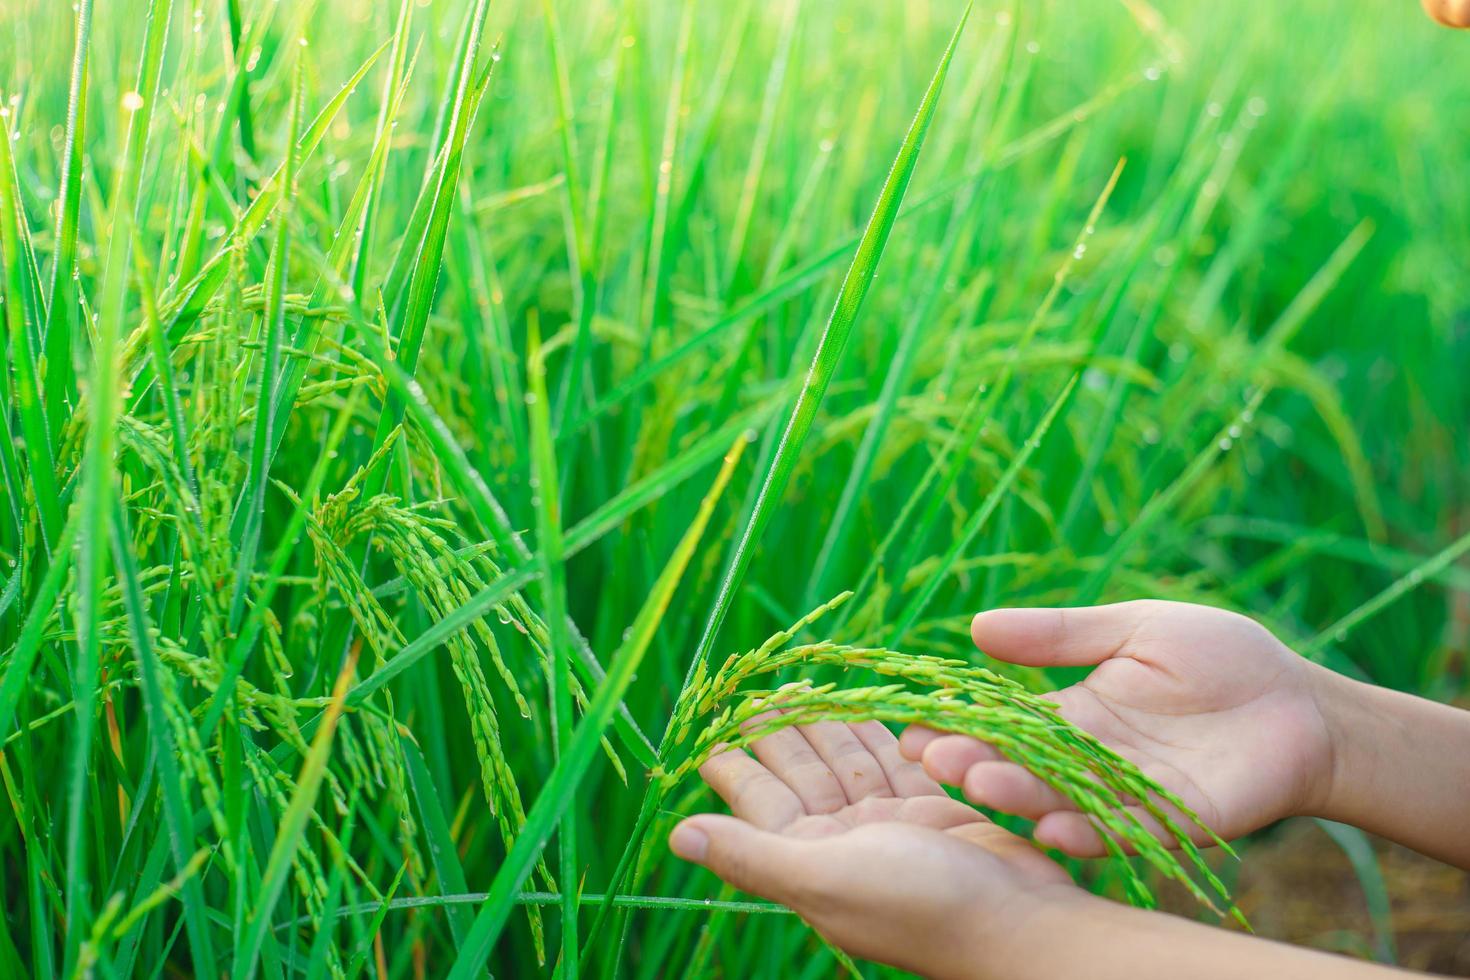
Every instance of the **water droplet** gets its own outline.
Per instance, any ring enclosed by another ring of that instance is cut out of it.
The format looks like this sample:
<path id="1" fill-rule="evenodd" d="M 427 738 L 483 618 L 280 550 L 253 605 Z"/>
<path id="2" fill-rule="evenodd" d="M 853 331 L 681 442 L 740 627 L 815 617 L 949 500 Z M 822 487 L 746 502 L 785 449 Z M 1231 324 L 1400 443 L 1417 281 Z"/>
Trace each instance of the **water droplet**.
<path id="1" fill-rule="evenodd" d="M 1146 80 L 1151 82 L 1156 81 L 1161 77 L 1162 72 L 1159 67 L 1150 65 L 1143 72 L 1143 76 Z"/>
<path id="2" fill-rule="evenodd" d="M 1229 451 L 1233 445 L 1233 440 L 1228 437 L 1222 437 L 1217 444 L 1220 451 Z"/>
<path id="3" fill-rule="evenodd" d="M 1040 52 L 1041 48 L 1038 42 L 1034 41 L 1031 41 L 1026 44 L 1025 48 L 1028 53 L 1034 55 Z"/>
<path id="4" fill-rule="evenodd" d="M 1072 254 L 1074 259 L 1080 260 L 1084 257 L 1087 247 L 1084 243 L 1078 243 L 1075 248 Z"/>
<path id="5" fill-rule="evenodd" d="M 1253 96 L 1246 102 L 1246 110 L 1251 116 L 1258 117 L 1263 116 L 1268 110 L 1268 104 L 1265 99 L 1258 96 Z"/>
<path id="6" fill-rule="evenodd" d="M 144 103 L 143 97 L 135 91 L 129 91 L 122 96 L 121 103 L 123 109 L 129 112 L 133 112 L 143 107 Z"/>

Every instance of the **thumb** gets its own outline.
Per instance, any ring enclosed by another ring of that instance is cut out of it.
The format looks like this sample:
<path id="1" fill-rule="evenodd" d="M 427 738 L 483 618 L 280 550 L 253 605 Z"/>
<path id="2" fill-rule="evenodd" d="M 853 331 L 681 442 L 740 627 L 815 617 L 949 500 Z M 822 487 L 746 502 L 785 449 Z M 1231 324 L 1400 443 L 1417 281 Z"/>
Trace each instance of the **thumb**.
<path id="1" fill-rule="evenodd" d="M 735 817 L 712 814 L 702 814 L 684 820 L 675 827 L 669 838 L 669 847 L 679 857 L 705 867 L 736 888 L 782 902 L 793 892 L 793 886 L 806 872 L 807 857 L 800 842 L 763 830 Z"/>
<path id="2" fill-rule="evenodd" d="M 1097 664 L 1121 653 L 1138 625 L 1149 613 L 1150 602 L 1140 601 L 1100 606 L 1071 608 L 1005 608 L 989 610 L 975 615 L 971 625 L 972 638 L 979 649 L 996 659 L 1028 666 L 1079 666 Z"/>

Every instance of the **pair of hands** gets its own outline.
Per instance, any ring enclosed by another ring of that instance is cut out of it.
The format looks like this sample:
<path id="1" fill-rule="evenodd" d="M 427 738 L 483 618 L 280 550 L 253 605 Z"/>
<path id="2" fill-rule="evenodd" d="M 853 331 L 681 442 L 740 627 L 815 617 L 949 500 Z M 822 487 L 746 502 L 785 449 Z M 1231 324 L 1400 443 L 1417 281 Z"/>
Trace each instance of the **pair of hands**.
<path id="1" fill-rule="evenodd" d="M 780 730 L 754 744 L 754 756 L 733 750 L 711 758 L 700 772 L 735 815 L 698 815 L 681 822 L 669 839 L 675 854 L 708 867 L 736 887 L 788 904 L 834 943 L 855 954 L 933 976 L 973 976 L 980 962 L 1002 975 L 1009 961 L 1022 959 L 1021 928 L 1040 913 L 1098 901 L 1074 886 L 1065 872 L 1025 840 L 990 823 L 976 810 L 945 795 L 940 782 L 958 786 L 970 801 L 1035 820 L 1035 842 L 1080 857 L 1102 856 L 1104 847 L 1087 819 L 1038 779 L 975 739 L 910 727 L 898 740 L 879 722 L 849 725 L 831 722 Z M 991 657 L 1028 666 L 1097 666 L 1082 683 L 1053 694 L 1065 718 L 1085 728 L 1176 794 L 1223 838 L 1235 837 L 1291 814 L 1321 811 L 1332 792 L 1334 731 L 1324 692 L 1334 675 L 1303 660 L 1255 622 L 1230 612 L 1178 603 L 1144 601 L 1080 609 L 1004 609 L 981 613 L 972 623 L 973 640 Z"/>

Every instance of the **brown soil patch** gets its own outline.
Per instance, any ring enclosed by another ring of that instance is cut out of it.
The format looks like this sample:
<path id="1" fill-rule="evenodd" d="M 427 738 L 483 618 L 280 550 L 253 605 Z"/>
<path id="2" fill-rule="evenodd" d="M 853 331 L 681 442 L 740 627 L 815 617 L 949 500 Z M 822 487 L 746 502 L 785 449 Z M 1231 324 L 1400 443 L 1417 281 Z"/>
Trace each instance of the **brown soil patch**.
<path id="1" fill-rule="evenodd" d="M 1233 889 L 1236 899 L 1259 935 L 1296 944 L 1372 959 L 1376 934 L 1362 888 L 1344 852 L 1311 820 L 1293 820 L 1282 825 L 1262 839 L 1245 844 Z M 1470 874 L 1447 866 L 1390 842 L 1372 839 L 1390 899 L 1393 937 L 1398 965 L 1445 975 L 1470 977 Z M 1193 915 L 1190 898 L 1175 890 L 1161 889 L 1161 906 L 1181 914 Z"/>

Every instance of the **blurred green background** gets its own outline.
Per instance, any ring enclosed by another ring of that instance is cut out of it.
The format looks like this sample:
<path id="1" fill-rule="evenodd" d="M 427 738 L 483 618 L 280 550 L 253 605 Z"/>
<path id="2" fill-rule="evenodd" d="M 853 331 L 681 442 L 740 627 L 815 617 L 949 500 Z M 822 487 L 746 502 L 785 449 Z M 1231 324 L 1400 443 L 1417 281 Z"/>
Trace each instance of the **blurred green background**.
<path id="1" fill-rule="evenodd" d="M 1467 36 L 1433 26 L 1411 1 L 986 3 L 974 7 L 899 220 L 790 490 L 762 542 L 715 651 L 745 650 L 842 589 L 866 586 L 818 634 L 972 658 L 967 617 L 982 607 L 1166 597 L 1239 608 L 1334 669 L 1441 700 L 1464 699 L 1470 643 L 1470 326 Z M 655 739 L 664 727 L 735 537 L 876 195 L 962 6 L 960 2 L 563 1 L 491 3 L 476 68 L 494 67 L 468 134 L 416 380 L 516 531 L 537 526 L 524 389 L 530 330 L 544 336 L 566 527 L 633 487 L 648 491 L 567 563 L 569 614 L 597 659 L 611 657 L 738 431 L 757 433 L 626 699 L 630 721 Z M 308 121 L 402 22 L 411 66 L 358 264 L 342 284 L 327 274 L 334 233 L 369 162 L 392 57 L 382 55 L 300 166 L 285 267 L 288 329 L 319 325 L 296 399 L 270 477 L 301 494 L 335 420 L 351 416 L 244 677 L 284 701 L 253 724 L 233 715 L 183 778 L 195 806 L 222 780 L 239 867 L 213 857 L 199 879 L 220 949 L 239 928 L 300 768 L 288 730 L 320 709 L 354 628 L 331 554 L 362 547 L 362 592 L 374 588 L 388 655 L 453 606 L 405 576 L 422 566 L 352 535 L 404 527 L 465 557 L 434 572 L 465 595 L 516 563 L 501 550 L 463 551 L 492 539 L 445 460 L 413 425 L 393 453 L 384 518 L 344 491 L 369 461 L 385 385 L 360 336 L 391 334 L 418 240 L 410 219 L 452 115 L 454 72 L 472 3 L 175 1 L 138 195 L 137 247 L 167 313 L 213 254 L 227 254 L 230 276 L 202 316 L 180 325 L 171 356 L 220 582 L 203 582 L 184 547 L 159 386 L 130 391 L 117 470 L 186 728 L 203 714 L 223 661 L 201 593 L 233 584 L 242 551 L 225 530 L 247 481 L 271 227 L 234 248 L 228 231 L 285 156 L 293 73 L 301 75 Z M 305 837 L 267 944 L 265 969 L 284 976 L 319 954 L 332 970 L 438 975 L 458 941 L 442 904 L 372 915 L 401 868 L 397 899 L 445 891 L 422 855 L 431 833 L 403 785 L 396 737 L 364 713 L 350 716 L 330 768 L 341 779 Z M 10 807 L 0 808 L 4 925 L 0 961 L 24 972 L 70 956 L 62 831 L 76 633 L 66 604 L 44 612 L 46 641 L 4 746 Z M 165 825 L 120 596 L 111 591 L 86 831 L 93 907 L 139 908 L 162 874 L 146 857 Z M 0 8 L 0 77 L 27 248 L 3 256 L 19 282 L 52 282 L 75 8 L 48 0 L 7 0 Z M 797 921 L 683 907 L 637 910 L 590 941 L 583 968 L 610 976 L 830 974 L 835 961 Z M 410 667 L 375 704 L 421 750 L 425 769 L 471 891 L 484 890 L 506 851 L 479 785 L 488 760 L 473 722 L 485 699 L 439 654 Z M 84 392 L 125 129 L 150 6 L 100 4 L 92 28 L 78 219 L 78 301 L 69 366 Z M 459 650 L 489 676 L 509 780 L 530 806 L 552 765 L 539 590 L 530 589 Z M 1470 956 L 1438 939 L 1395 944 L 1389 893 L 1412 909 L 1422 869 L 1383 874 L 1357 840 L 1348 910 L 1264 931 L 1418 965 L 1470 971 Z M 619 741 L 627 782 L 599 758 L 574 801 L 586 892 L 603 892 L 636 820 L 646 773 Z M 11 595 L 0 612 L 0 671 L 10 663 L 45 564 L 34 501 L 20 478 L 6 484 L 0 540 Z M 149 975 L 195 973 L 176 900 L 164 899 L 91 947 L 105 973 Z M 961 555 L 945 553 L 1073 372 L 1082 379 L 1065 415 Z M 79 470 L 88 410 L 74 391 L 54 424 L 57 482 L 70 489 Z M 651 855 L 644 895 L 727 899 L 712 877 Z M 904 505 L 964 428 L 973 398 L 992 409 L 945 490 Z M 491 958 L 497 976 L 547 972 L 519 915 Z M 1318 854 L 1326 881 L 1348 860 L 1319 834 L 1263 840 L 1259 854 Z M 148 359 L 138 281 L 127 284 L 123 383 Z M 293 515 L 292 498 L 270 488 L 255 575 Z M 523 719 L 490 663 L 502 656 L 532 704 Z M 711 804 L 695 786 L 660 812 L 654 841 L 675 813 Z M 917 588 L 941 584 L 912 625 L 893 635 Z M 353 907 L 313 945 L 326 906 Z M 220 828 L 205 823 L 189 849 L 219 847 Z M 1087 217 L 1122 160 L 1117 185 L 1094 224 Z M 1109 872 L 1078 869 L 1096 888 L 1117 891 Z"/>

